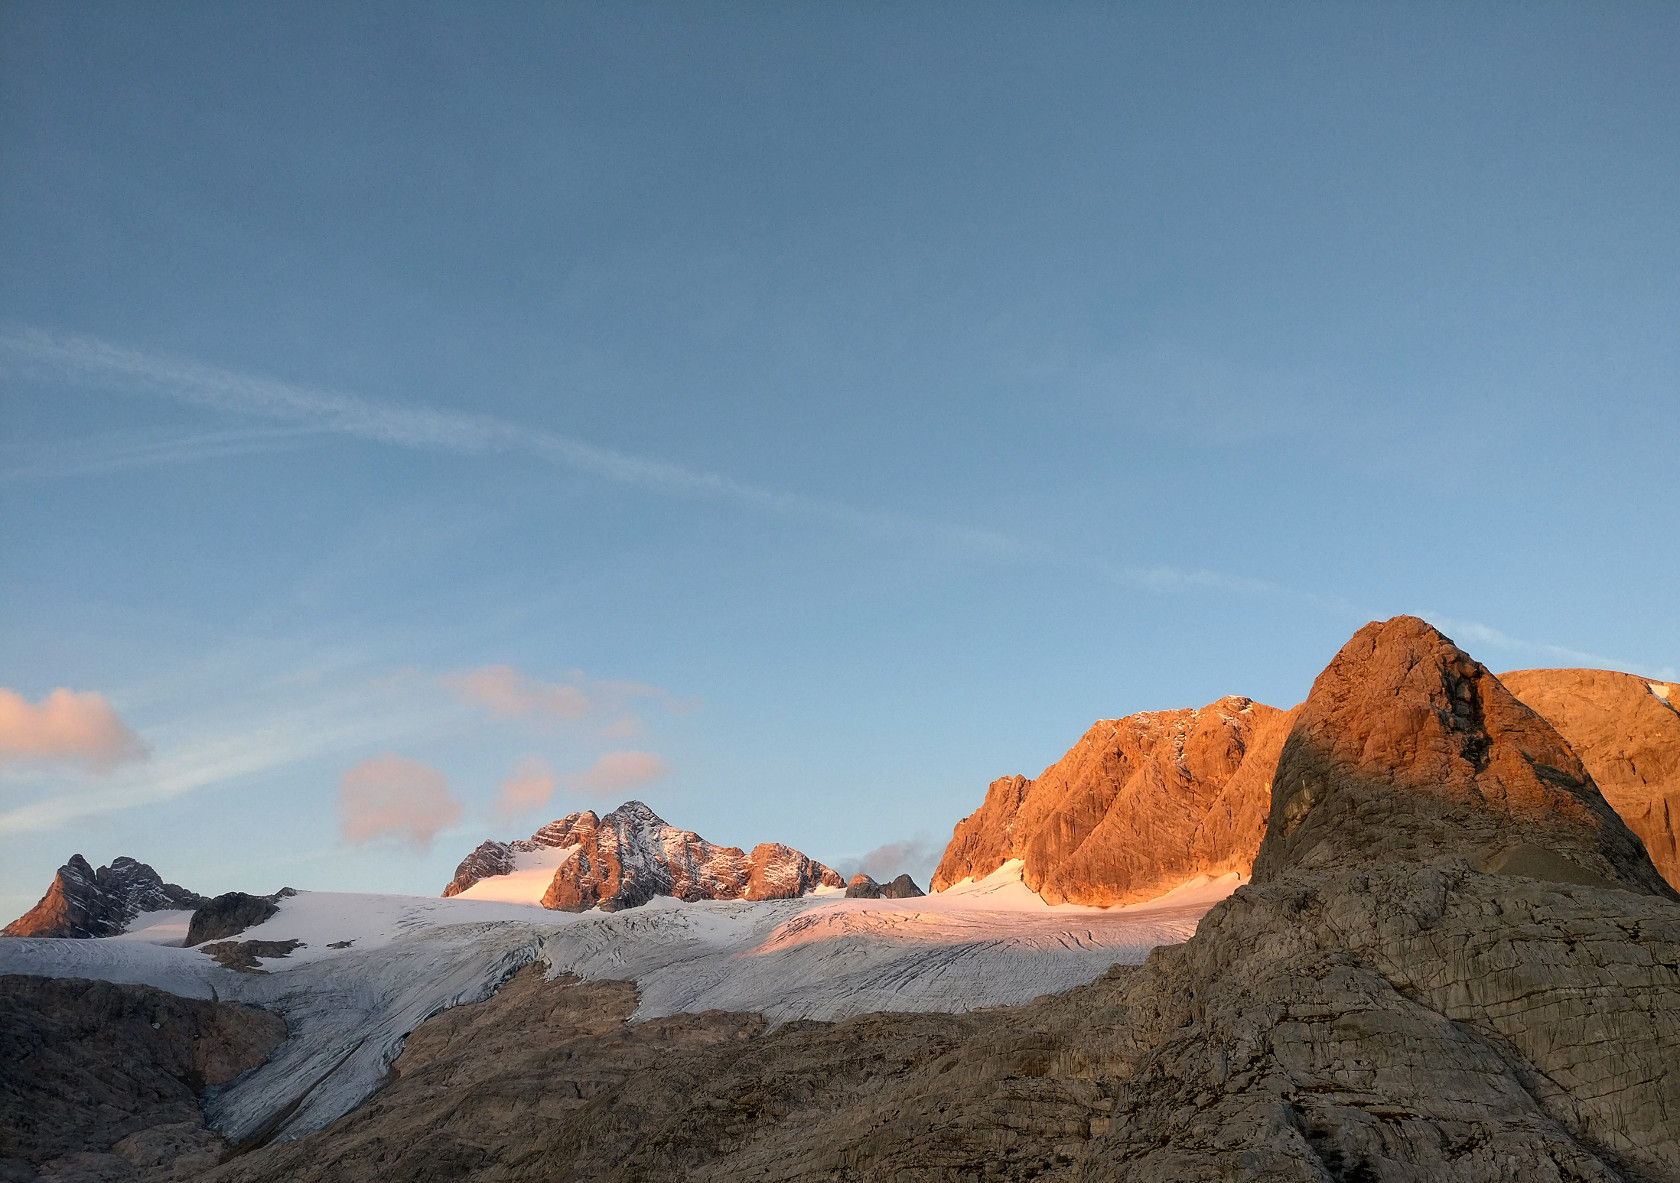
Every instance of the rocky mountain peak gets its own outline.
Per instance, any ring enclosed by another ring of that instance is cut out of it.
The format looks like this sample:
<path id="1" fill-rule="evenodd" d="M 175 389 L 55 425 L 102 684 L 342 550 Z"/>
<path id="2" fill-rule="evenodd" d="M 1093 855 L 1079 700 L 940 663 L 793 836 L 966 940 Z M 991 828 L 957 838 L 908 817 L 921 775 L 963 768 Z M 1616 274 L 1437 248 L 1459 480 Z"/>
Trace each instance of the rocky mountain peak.
<path id="1" fill-rule="evenodd" d="M 1025 884 L 1051 903 L 1123 904 L 1155 897 L 1196 876 L 1248 871 L 1263 832 L 1273 767 L 1288 726 L 1289 714 L 1243 697 L 1229 695 L 1202 708 L 1144 712 L 1095 724 L 1065 756 L 1034 779 L 1007 776 L 991 783 L 981 808 L 958 824 L 931 883 L 936 892 L 967 878 L 982 878 L 1010 859 L 1022 859 Z"/>
<path id="2" fill-rule="evenodd" d="M 643 802 L 631 800 L 602 816 L 587 809 L 546 824 L 525 840 L 483 843 L 463 860 L 443 895 L 459 895 L 485 879 L 513 873 L 522 857 L 546 850 L 563 852 L 540 903 L 556 910 L 580 911 L 595 906 L 609 911 L 638 906 L 659 895 L 685 900 L 793 898 L 821 886 L 844 887 L 838 874 L 793 848 L 777 843 L 760 844 L 749 854 L 739 848 L 716 846 L 693 832 L 672 827 Z"/>
<path id="3" fill-rule="evenodd" d="M 127 856 L 118 856 L 111 864 L 96 869 L 78 852 L 56 872 L 53 882 L 36 906 L 3 929 L 7 936 L 89 938 L 119 935 L 142 912 L 196 908 L 204 898 L 175 884 L 165 883 L 152 867 Z"/>
<path id="4" fill-rule="evenodd" d="M 1673 896 L 1636 838 L 1602 796 L 1573 750 L 1545 719 L 1517 699 L 1498 679 L 1432 626 L 1415 617 L 1400 616 L 1360 628 L 1316 679 L 1289 732 L 1275 771 L 1268 827 L 1253 868 L 1256 883 L 1274 879 L 1287 869 L 1345 869 L 1387 862 L 1423 862 Z"/>

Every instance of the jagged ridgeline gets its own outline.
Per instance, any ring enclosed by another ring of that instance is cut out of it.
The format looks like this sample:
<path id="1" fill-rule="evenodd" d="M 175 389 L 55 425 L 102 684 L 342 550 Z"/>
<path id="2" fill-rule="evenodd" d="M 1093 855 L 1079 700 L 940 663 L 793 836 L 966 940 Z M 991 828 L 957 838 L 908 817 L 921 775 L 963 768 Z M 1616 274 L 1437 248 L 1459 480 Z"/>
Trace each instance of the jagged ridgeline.
<path id="1" fill-rule="evenodd" d="M 1156 897 L 1198 875 L 1251 874 L 1272 809 L 1274 774 L 1301 707 L 1286 712 L 1242 697 L 1226 697 L 1203 708 L 1148 712 L 1095 723 L 1068 753 L 1034 779 L 1013 775 L 993 781 L 980 808 L 957 824 L 931 884 L 935 890 L 985 876 L 1012 859 L 1021 860 L 1024 882 L 1049 902 L 1120 906 Z M 1562 765 L 1583 767 L 1671 885 L 1680 883 L 1680 686 L 1621 673 L 1579 669 L 1519 671 L 1498 676 L 1505 689 L 1553 727 L 1571 752 L 1557 756 Z"/>
<path id="2" fill-rule="evenodd" d="M 595 906 L 609 912 L 639 906 L 660 895 L 688 901 L 741 899 L 762 900 L 795 898 L 821 886 L 843 888 L 846 882 L 832 869 L 781 843 L 761 843 L 748 853 L 739 848 L 714 845 L 693 832 L 672 827 L 640 801 L 630 801 L 602 816 L 584 810 L 543 826 L 531 838 L 510 842 L 486 841 L 464 859 L 442 894 L 447 897 L 468 894 L 480 883 L 519 872 L 554 870 L 539 898 L 545 908 L 578 912 Z"/>

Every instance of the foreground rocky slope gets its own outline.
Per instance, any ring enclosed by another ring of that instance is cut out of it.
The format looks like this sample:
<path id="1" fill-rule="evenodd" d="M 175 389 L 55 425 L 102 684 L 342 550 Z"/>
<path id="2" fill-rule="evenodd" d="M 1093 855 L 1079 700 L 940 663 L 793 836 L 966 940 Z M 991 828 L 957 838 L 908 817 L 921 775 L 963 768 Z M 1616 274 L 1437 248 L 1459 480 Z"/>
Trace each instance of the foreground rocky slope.
<path id="1" fill-rule="evenodd" d="M 0 1179 L 33 1179 L 37 1173 L 64 1179 L 165 1180 L 215 1166 L 227 1149 L 221 1137 L 206 1127 L 195 1097 L 202 1089 L 225 1084 L 260 1062 L 286 1035 L 285 1023 L 270 1013 L 249 1007 L 182 998 L 153 989 L 81 980 L 0 976 Z"/>
<path id="2" fill-rule="evenodd" d="M 123 855 L 96 871 L 79 852 L 59 869 L 43 898 L 29 911 L 5 927 L 4 935 L 26 937 L 94 938 L 120 935 L 134 918 L 144 912 L 194 909 L 204 902 L 204 898 L 175 884 L 165 883 L 150 866 Z"/>
<path id="3" fill-rule="evenodd" d="M 657 896 L 670 896 L 690 902 L 703 899 L 737 899 L 760 900 L 795 898 L 819 886 L 844 887 L 844 882 L 835 871 L 780 843 L 761 843 L 749 854 L 739 848 L 716 846 L 692 832 L 670 826 L 641 801 L 629 801 L 603 816 L 584 810 L 544 826 L 528 840 L 483 843 L 462 862 L 443 896 L 459 895 L 488 878 L 510 874 L 520 867 L 519 856 L 554 851 L 561 855 L 541 902 L 547 908 L 576 912 L 597 906 L 608 911 L 638 906 Z"/>
<path id="4" fill-rule="evenodd" d="M 387 1090 L 323 1132 L 234 1159 L 207 1177 L 220 1180 L 581 1179 L 1272 1181 L 1680 1180 L 1680 903 L 1560 737 L 1480 666 L 1420 620 L 1400 618 L 1361 629 L 1314 684 L 1277 761 L 1271 823 L 1250 883 L 1207 915 L 1193 939 L 1058 997 L 967 1015 L 867 1015 L 841 1023 L 791 1023 L 764 1033 L 752 1016 L 709 1013 L 625 1026 L 633 1000 L 624 986 L 519 978 L 499 997 L 435 1017 L 414 1035 Z"/>
<path id="5" fill-rule="evenodd" d="M 1247 874 L 1263 834 L 1273 768 L 1289 727 L 1290 714 L 1241 697 L 1227 697 L 1198 710 L 1153 711 L 1096 723 L 1064 757 L 1032 781 L 1015 775 L 992 782 L 981 809 L 958 824 L 931 883 L 936 892 L 966 878 L 982 878 L 1010 859 L 1022 858 L 1025 883 L 1050 903 L 1125 904 L 1155 897 L 1198 875 Z"/>
<path id="6" fill-rule="evenodd" d="M 1589 669 L 1543 669 L 1516 671 L 1500 675 L 1500 681 L 1523 702 L 1544 717 L 1569 743 L 1611 805 L 1643 842 L 1654 864 L 1672 886 L 1680 887 L 1680 685 L 1609 671 Z"/>

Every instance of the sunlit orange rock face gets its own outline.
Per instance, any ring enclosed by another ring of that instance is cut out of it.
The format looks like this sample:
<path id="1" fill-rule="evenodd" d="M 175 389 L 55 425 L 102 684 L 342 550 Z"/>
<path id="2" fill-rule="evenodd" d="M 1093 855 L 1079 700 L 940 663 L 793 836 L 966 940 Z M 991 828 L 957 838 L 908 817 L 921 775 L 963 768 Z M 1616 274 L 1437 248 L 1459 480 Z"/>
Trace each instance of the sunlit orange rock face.
<path id="1" fill-rule="evenodd" d="M 1370 864 L 1401 861 L 1673 895 L 1628 827 L 1606 801 L 1576 753 L 1551 724 L 1433 627 L 1414 617 L 1397 617 L 1359 629 L 1319 676 L 1298 712 L 1276 765 L 1267 837 L 1254 866 L 1254 882 L 1265 882 L 1285 870 L 1351 870 Z"/>
<path id="2" fill-rule="evenodd" d="M 1142 713 L 1096 723 L 1073 749 L 1033 781 L 1016 775 L 993 782 L 980 809 L 958 824 L 931 884 L 937 891 L 969 877 L 982 878 L 1012 858 L 1024 859 L 1024 882 L 1049 902 L 1108 906 L 1151 899 L 1200 874 L 1247 873 L 1264 832 L 1272 770 L 1289 727 L 1290 713 L 1239 697 L 1225 697 L 1203 708 Z"/>
<path id="3" fill-rule="evenodd" d="M 1568 742 L 1609 803 L 1644 844 L 1655 866 L 1670 884 L 1680 889 L 1680 720 L 1680 685 L 1622 673 L 1591 669 L 1537 669 L 1502 673 L 1498 679 L 1520 700 L 1544 717 Z"/>

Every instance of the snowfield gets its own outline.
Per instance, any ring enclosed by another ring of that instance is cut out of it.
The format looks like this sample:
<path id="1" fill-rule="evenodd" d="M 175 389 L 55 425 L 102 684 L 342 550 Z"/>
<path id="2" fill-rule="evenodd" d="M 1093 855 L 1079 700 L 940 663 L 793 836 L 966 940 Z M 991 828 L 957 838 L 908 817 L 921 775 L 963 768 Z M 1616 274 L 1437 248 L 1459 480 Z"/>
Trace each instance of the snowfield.
<path id="1" fill-rule="evenodd" d="M 522 866 L 489 891 L 448 898 L 305 891 L 281 900 L 276 916 L 233 939 L 305 942 L 288 957 L 266 959 L 260 975 L 227 971 L 199 949 L 179 948 L 190 912 L 147 913 L 123 936 L 98 940 L 0 939 L 0 973 L 79 977 L 149 985 L 186 996 L 241 1001 L 278 1011 L 288 1023 L 289 1037 L 268 1062 L 206 1102 L 207 1117 L 232 1141 L 295 1137 L 320 1129 L 359 1104 L 377 1088 L 407 1033 L 441 1009 L 486 998 L 523 965 L 542 960 L 550 975 L 636 981 L 641 1001 L 633 1020 L 710 1009 L 757 1011 L 776 1024 L 795 1019 L 835 1020 L 870 1011 L 958 1011 L 1023 1002 L 1089 981 L 1115 963 L 1139 964 L 1153 947 L 1188 940 L 1203 913 L 1243 882 L 1235 875 L 1192 881 L 1155 901 L 1114 909 L 1047 905 L 1021 882 L 1020 864 L 1013 861 L 978 883 L 967 880 L 932 896 L 899 900 L 847 899 L 834 889 L 791 900 L 679 902 L 666 896 L 625 912 L 554 913 L 527 901 L 543 866 Z"/>

